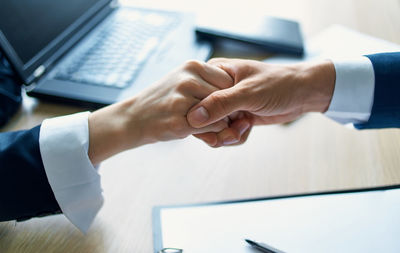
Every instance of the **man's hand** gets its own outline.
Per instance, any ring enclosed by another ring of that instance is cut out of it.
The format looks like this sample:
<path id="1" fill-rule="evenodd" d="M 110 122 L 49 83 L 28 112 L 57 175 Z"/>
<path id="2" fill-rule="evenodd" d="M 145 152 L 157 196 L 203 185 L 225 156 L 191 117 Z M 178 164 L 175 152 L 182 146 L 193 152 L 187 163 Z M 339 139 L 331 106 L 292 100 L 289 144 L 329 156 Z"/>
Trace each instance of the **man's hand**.
<path id="1" fill-rule="evenodd" d="M 225 145 L 240 144 L 246 140 L 252 125 L 262 125 L 288 122 L 294 120 L 304 113 L 309 112 L 324 112 L 328 109 L 333 93 L 335 81 L 335 70 L 333 64 L 329 61 L 291 65 L 273 65 L 257 61 L 234 59 L 213 59 L 208 62 L 226 71 L 234 81 L 234 86 L 223 90 L 219 90 L 213 93 L 191 109 L 187 117 L 189 124 L 195 128 L 201 128 L 229 116 L 231 121 L 230 126 L 219 133 L 206 133 L 194 135 L 214 147 Z"/>
<path id="2" fill-rule="evenodd" d="M 104 108 L 91 114 L 89 118 L 89 157 L 94 165 L 117 153 L 135 147 L 155 142 L 183 138 L 189 135 L 208 132 L 218 132 L 228 127 L 226 120 L 215 120 L 211 123 L 201 127 L 193 128 L 188 124 L 186 116 L 190 108 L 215 91 L 233 86 L 233 80 L 224 70 L 212 65 L 196 61 L 189 61 L 133 98 Z"/>

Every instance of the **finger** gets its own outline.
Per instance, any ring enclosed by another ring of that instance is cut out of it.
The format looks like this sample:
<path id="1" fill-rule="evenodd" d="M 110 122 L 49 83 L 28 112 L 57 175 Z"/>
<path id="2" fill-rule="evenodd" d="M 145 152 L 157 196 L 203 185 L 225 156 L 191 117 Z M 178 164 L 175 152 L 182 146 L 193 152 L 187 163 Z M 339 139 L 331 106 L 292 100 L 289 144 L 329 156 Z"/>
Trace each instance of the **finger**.
<path id="1" fill-rule="evenodd" d="M 187 120 L 191 126 L 196 128 L 200 128 L 215 122 L 233 113 L 233 112 L 241 110 L 245 105 L 246 99 L 240 89 L 234 87 L 222 90 L 217 91 L 205 98 L 199 103 L 190 109 L 187 116 Z"/>
<path id="2" fill-rule="evenodd" d="M 220 89 L 224 89 L 233 86 L 233 80 L 230 75 L 220 68 L 217 67 L 206 63 L 194 60 L 189 60 L 191 61 L 186 62 L 184 66 L 184 69 L 189 72 L 193 74 L 200 75 L 201 78 L 212 85 Z"/>
<path id="3" fill-rule="evenodd" d="M 250 125 L 250 127 L 241 135 L 240 140 L 239 142 L 234 145 L 239 145 L 247 141 L 249 135 L 253 126 L 254 125 Z"/>
<path id="4" fill-rule="evenodd" d="M 218 67 L 222 66 L 235 61 L 237 59 L 227 58 L 211 58 L 211 59 L 207 61 L 207 65 L 208 64 Z"/>
<path id="5" fill-rule="evenodd" d="M 180 89 L 182 93 L 187 94 L 201 100 L 208 96 L 212 93 L 219 90 L 220 89 L 210 84 L 204 80 L 200 77 L 196 77 L 194 78 L 192 77 L 187 80 L 188 85 L 181 85 Z"/>
<path id="6" fill-rule="evenodd" d="M 212 58 L 207 61 L 208 65 L 209 64 L 217 65 L 219 63 L 223 63 L 228 61 L 232 59 L 221 57 L 215 57 L 217 58 Z"/>
<path id="7" fill-rule="evenodd" d="M 240 118 L 242 119 L 235 120 L 230 126 L 230 128 L 234 129 L 238 133 L 240 137 L 252 126 L 252 123 L 250 119 L 246 118 Z"/>
<path id="8" fill-rule="evenodd" d="M 232 78 L 227 72 L 220 68 L 206 63 L 199 73 L 202 78 L 207 82 L 211 84 L 220 89 L 225 89 L 233 86 L 233 80 Z"/>
<path id="9" fill-rule="evenodd" d="M 251 122 L 248 118 L 245 118 L 234 121 L 230 126 L 230 127 L 223 130 L 217 134 L 217 144 L 223 146 L 231 145 L 239 143 L 241 141 L 242 137 L 251 127 Z"/>
<path id="10" fill-rule="evenodd" d="M 198 134 L 212 132 L 216 133 L 220 132 L 229 127 L 228 123 L 223 119 L 216 122 L 201 128 L 193 128 L 191 132 L 191 134 Z"/>
<path id="11" fill-rule="evenodd" d="M 234 81 L 234 84 L 236 81 L 235 76 L 236 76 L 235 74 L 237 70 L 237 69 L 234 64 L 237 60 L 238 59 L 220 58 L 211 58 L 207 63 L 213 66 L 215 66 L 223 70 L 229 74 Z"/>
<path id="12" fill-rule="evenodd" d="M 240 141 L 240 136 L 239 132 L 232 128 L 226 128 L 217 134 L 217 146 L 226 146 L 234 144 Z"/>
<path id="13" fill-rule="evenodd" d="M 249 135 L 251 131 L 252 127 L 251 127 L 241 136 L 241 140 L 237 143 L 234 145 L 240 145 L 247 141 Z"/>
<path id="14" fill-rule="evenodd" d="M 239 123 L 234 123 L 232 128 L 226 129 L 225 129 L 219 133 L 211 133 L 211 132 L 199 134 L 194 134 L 195 137 L 203 141 L 212 147 L 219 147 L 224 146 L 239 145 L 245 142 L 247 139 L 252 128 L 251 124 L 248 128 L 244 127 L 241 127 Z M 224 144 L 224 138 L 229 135 L 230 135 L 234 136 L 230 139 L 235 139 L 235 137 L 237 141 L 233 141 L 233 142 L 229 144 L 227 143 Z"/>

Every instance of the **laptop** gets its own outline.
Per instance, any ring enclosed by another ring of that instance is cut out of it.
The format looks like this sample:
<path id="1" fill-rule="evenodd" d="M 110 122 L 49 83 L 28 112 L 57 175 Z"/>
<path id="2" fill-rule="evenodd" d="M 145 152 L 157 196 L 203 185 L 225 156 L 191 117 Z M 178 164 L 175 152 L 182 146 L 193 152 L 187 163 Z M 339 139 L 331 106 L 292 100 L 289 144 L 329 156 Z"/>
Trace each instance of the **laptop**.
<path id="1" fill-rule="evenodd" d="M 33 0 L 0 0 L 0 46 L 3 53 L 27 90 L 28 95 L 55 101 L 70 102 L 98 107 L 110 104 L 132 96 L 159 79 L 171 70 L 190 59 L 207 60 L 213 48 L 208 42 L 197 40 L 194 32 L 195 19 L 192 14 L 159 10 L 125 7 L 112 0 Z"/>

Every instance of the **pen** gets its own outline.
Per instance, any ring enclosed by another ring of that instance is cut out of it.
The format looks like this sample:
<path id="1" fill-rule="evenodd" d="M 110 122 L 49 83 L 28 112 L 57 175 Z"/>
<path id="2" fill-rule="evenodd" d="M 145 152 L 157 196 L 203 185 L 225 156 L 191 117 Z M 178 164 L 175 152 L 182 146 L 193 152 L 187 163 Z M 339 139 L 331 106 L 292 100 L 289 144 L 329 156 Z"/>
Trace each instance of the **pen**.
<path id="1" fill-rule="evenodd" d="M 260 252 L 269 253 L 284 253 L 284 252 L 275 248 L 264 243 L 261 243 L 257 242 L 247 239 L 245 239 L 246 242 L 254 248 L 260 251 Z"/>

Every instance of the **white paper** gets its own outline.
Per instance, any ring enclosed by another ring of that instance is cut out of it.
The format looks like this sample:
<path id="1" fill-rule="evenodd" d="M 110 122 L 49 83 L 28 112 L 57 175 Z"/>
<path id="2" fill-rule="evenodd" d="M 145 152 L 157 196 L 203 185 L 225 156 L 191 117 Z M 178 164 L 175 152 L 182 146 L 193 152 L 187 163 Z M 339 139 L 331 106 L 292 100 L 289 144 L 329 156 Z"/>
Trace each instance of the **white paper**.
<path id="1" fill-rule="evenodd" d="M 264 242 L 276 248 L 290 253 L 295 252 L 320 253 L 339 252 L 344 253 L 349 252 L 353 253 L 380 252 L 391 253 L 400 252 L 400 189 L 397 190 L 318 196 L 293 198 L 265 201 L 218 205 L 163 209 L 161 212 L 163 247 L 176 247 L 184 249 L 187 253 L 219 253 L 223 252 L 236 253 L 256 252 L 244 242 L 244 238 Z"/>

